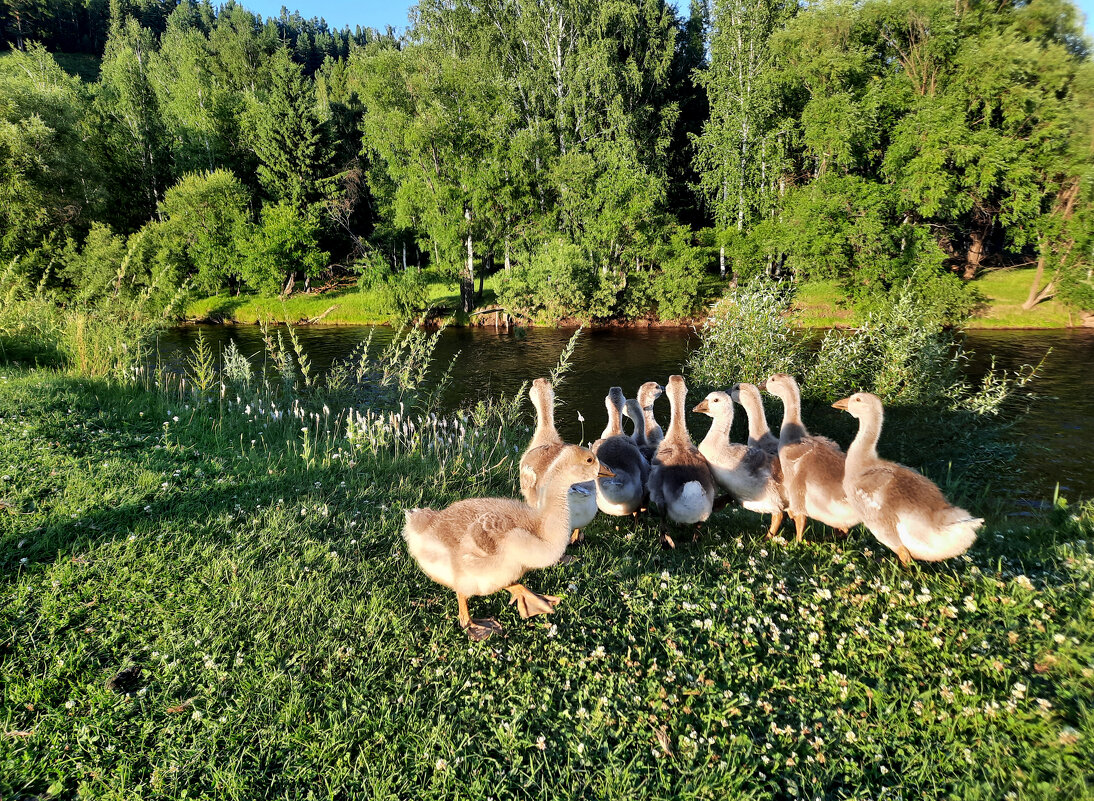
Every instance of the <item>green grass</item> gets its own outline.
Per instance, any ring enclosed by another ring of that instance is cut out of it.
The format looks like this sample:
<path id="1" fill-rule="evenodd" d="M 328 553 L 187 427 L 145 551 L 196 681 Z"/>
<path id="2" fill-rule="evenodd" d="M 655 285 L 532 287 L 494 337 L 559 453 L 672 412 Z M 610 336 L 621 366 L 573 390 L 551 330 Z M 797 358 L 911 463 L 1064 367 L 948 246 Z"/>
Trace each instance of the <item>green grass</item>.
<path id="1" fill-rule="evenodd" d="M 336 307 L 322 322 L 332 324 L 386 324 L 392 321 L 376 293 L 353 289 L 349 291 L 295 295 L 283 301 L 280 297 L 250 295 L 197 298 L 186 306 L 183 316 L 188 320 L 222 320 L 241 323 L 253 323 L 265 319 L 296 323 L 319 316 L 332 305 Z M 968 322 L 966 328 L 1061 328 L 1080 324 L 1082 313 L 1057 300 L 1044 302 L 1028 312 L 1021 310 L 1034 274 L 1031 268 L 992 271 L 975 280 L 974 285 L 986 299 L 985 308 Z M 817 281 L 799 284 L 793 308 L 799 325 L 806 328 L 825 328 L 855 325 L 861 318 L 847 304 L 844 291 L 837 280 Z M 434 278 L 429 285 L 429 303 L 454 310 L 459 304 L 458 285 Z M 725 289 L 725 282 L 715 276 L 707 276 L 702 285 L 702 294 L 716 299 Z M 481 308 L 493 307 L 496 302 L 496 275 L 487 278 Z"/>
<path id="2" fill-rule="evenodd" d="M 131 386 L 8 367 L 0 370 L 0 573 L 1 796 L 5 798 L 643 798 L 1093 798 L 1094 715 L 1094 515 L 1059 507 L 1043 520 L 992 523 L 966 558 L 905 570 L 866 533 L 799 546 L 762 538 L 763 521 L 746 512 L 716 514 L 703 542 L 667 554 L 657 549 L 653 524 L 595 520 L 578 562 L 529 575 L 529 587 L 564 597 L 556 615 L 524 621 L 498 596 L 472 600 L 473 614 L 498 616 L 508 635 L 475 645 L 454 628 L 455 598 L 416 569 L 399 535 L 406 506 L 443 506 L 461 497 L 516 493 L 515 452 L 527 433 L 465 420 L 470 445 L 456 442 L 445 427 L 395 434 L 404 421 L 368 417 L 355 449 L 320 400 L 301 406 L 252 396 L 173 397 Z M 106 681 L 130 664 L 143 672 L 123 693 L 106 689 Z"/>
<path id="3" fill-rule="evenodd" d="M 1081 324 L 1081 312 L 1058 300 L 1048 300 L 1027 311 L 1021 308 L 1027 298 L 1035 271 L 1034 267 L 992 271 L 975 280 L 975 285 L 987 300 L 987 311 L 971 318 L 967 327 L 972 328 L 1057 328 Z"/>
<path id="4" fill-rule="evenodd" d="M 321 319 L 324 324 L 389 324 L 393 319 L 377 290 L 354 289 L 323 293 L 299 293 L 286 298 L 245 294 L 237 296 L 227 295 L 195 298 L 186 305 L 182 317 L 190 321 L 211 320 L 252 324 L 264 320 L 294 323 L 300 323 L 320 316 L 332 306 L 333 310 Z M 428 284 L 428 302 L 433 306 L 454 309 L 459 305 L 459 286 L 434 277 Z M 495 302 L 495 275 L 485 279 L 481 307 L 492 307 Z"/>

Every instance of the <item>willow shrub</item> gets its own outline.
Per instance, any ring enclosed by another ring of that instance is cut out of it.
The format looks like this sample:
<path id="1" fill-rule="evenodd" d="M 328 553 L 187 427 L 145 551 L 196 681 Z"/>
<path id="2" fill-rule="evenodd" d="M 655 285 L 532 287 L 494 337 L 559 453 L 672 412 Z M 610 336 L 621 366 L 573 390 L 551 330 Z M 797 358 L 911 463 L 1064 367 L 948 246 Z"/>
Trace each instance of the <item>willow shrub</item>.
<path id="1" fill-rule="evenodd" d="M 807 343 L 789 314 L 794 291 L 788 283 L 774 281 L 763 276 L 757 276 L 741 287 L 726 295 L 714 305 L 700 332 L 701 344 L 689 357 L 688 371 L 700 385 L 726 387 L 737 382 L 759 383 L 777 371 L 800 375 L 807 362 Z"/>

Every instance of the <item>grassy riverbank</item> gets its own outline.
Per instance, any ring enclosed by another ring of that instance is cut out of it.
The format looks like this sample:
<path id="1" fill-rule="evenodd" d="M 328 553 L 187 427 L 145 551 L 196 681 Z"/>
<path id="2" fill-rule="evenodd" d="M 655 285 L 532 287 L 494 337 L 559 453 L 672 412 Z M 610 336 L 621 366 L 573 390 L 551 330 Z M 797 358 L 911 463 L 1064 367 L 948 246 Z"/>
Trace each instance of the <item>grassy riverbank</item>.
<path id="1" fill-rule="evenodd" d="M 189 321 L 218 321 L 253 324 L 263 319 L 294 323 L 311 320 L 323 315 L 322 322 L 330 324 L 388 324 L 391 318 L 378 291 L 353 289 L 335 292 L 298 294 L 286 299 L 249 295 L 196 298 L 187 304 L 182 316 Z M 1060 328 L 1081 325 L 1083 313 L 1057 300 L 1045 301 L 1029 312 L 1021 310 L 1033 276 L 1033 269 L 1012 269 L 989 272 L 973 283 L 985 299 L 982 309 L 968 321 L 967 328 Z M 803 327 L 853 326 L 860 319 L 846 304 L 843 290 L 837 281 L 815 281 L 802 284 L 797 292 L 794 308 Z M 436 279 L 429 284 L 429 302 L 439 307 L 454 309 L 459 303 L 458 287 Z M 482 307 L 493 307 L 495 303 L 495 275 L 486 279 Z M 719 280 L 712 276 L 704 283 L 704 294 L 717 297 L 721 289 Z"/>
<path id="2" fill-rule="evenodd" d="M 501 596 L 473 601 L 475 614 L 496 614 L 508 636 L 475 645 L 454 629 L 455 599 L 420 574 L 398 535 L 406 506 L 440 506 L 465 495 L 515 492 L 514 450 L 527 434 L 486 420 L 463 422 L 468 438 L 458 443 L 449 426 L 404 428 L 405 420 L 367 418 L 356 448 L 344 436 L 338 410 L 242 395 L 170 396 L 130 386 L 8 367 L 0 372 L 0 567 L 2 574 L 0 677 L 5 697 L 0 744 L 0 797 L 231 798 L 326 796 L 373 798 L 665 798 L 1090 797 L 1094 742 L 1093 514 L 1059 508 L 1044 519 L 991 522 L 967 558 L 907 570 L 862 532 L 801 547 L 762 539 L 762 521 L 747 513 L 718 513 L 704 542 L 665 554 L 656 547 L 651 520 L 631 527 L 598 517 L 578 562 L 529 576 L 529 586 L 565 597 L 555 616 L 523 622 Z M 138 665 L 141 674 L 115 692 L 104 685 L 123 668 Z"/>

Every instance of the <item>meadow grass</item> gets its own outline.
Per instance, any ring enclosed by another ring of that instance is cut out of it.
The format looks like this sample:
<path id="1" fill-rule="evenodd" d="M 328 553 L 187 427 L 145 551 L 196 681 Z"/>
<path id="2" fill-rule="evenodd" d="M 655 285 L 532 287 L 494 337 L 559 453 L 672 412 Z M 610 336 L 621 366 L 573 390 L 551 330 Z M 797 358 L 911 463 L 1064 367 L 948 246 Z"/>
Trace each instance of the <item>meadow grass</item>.
<path id="1" fill-rule="evenodd" d="M 376 289 L 353 288 L 325 293 L 299 293 L 285 298 L 252 294 L 197 297 L 188 302 L 181 315 L 186 320 L 220 320 L 230 322 L 253 324 L 264 321 L 297 323 L 322 316 L 332 306 L 336 307 L 322 318 L 324 324 L 363 324 L 379 325 L 392 323 L 392 313 L 386 306 L 382 293 Z M 459 305 L 459 286 L 431 274 L 428 285 L 428 303 L 432 306 L 454 309 Z M 484 280 L 483 299 L 479 305 L 485 307 L 494 306 L 496 276 L 490 276 Z"/>
<path id="2" fill-rule="evenodd" d="M 1054 299 L 1043 302 L 1028 311 L 1022 310 L 1022 304 L 1026 301 L 1036 269 L 1031 268 L 1014 268 L 991 271 L 976 279 L 975 284 L 986 300 L 986 308 L 968 321 L 967 328 L 1050 328 L 1067 327 L 1081 324 L 1082 312 Z"/>
<path id="3" fill-rule="evenodd" d="M 354 289 L 337 292 L 300 294 L 286 298 L 254 295 L 199 297 L 192 299 L 183 310 L 182 317 L 188 320 L 224 320 L 229 322 L 250 323 L 266 320 L 295 323 L 317 317 L 334 304 L 335 309 L 322 319 L 325 324 L 389 324 L 393 317 L 385 307 L 379 291 Z M 1081 324 L 1082 313 L 1059 300 L 1046 301 L 1028 312 L 1021 309 L 1033 277 L 1032 267 L 990 271 L 973 282 L 985 300 L 984 305 L 963 327 L 972 329 L 993 328 L 1060 328 Z M 853 327 L 863 320 L 851 307 L 838 280 L 801 281 L 796 287 L 793 309 L 796 325 L 803 328 Z M 429 304 L 454 310 L 459 304 L 459 286 L 432 274 L 429 285 Z M 714 275 L 705 275 L 701 291 L 704 297 L 717 299 L 727 291 L 728 283 Z M 496 305 L 496 274 L 486 278 L 482 308 Z"/>
<path id="4" fill-rule="evenodd" d="M 483 407 L 447 419 L 406 410 L 341 409 L 244 389 L 161 388 L 10 367 L 0 369 L 0 566 L 2 570 L 0 796 L 7 798 L 688 798 L 1077 798 L 1094 796 L 1093 510 L 1058 504 L 1044 519 L 992 520 L 969 555 L 945 563 L 904 569 L 861 529 L 843 541 L 816 530 L 814 545 L 763 539 L 764 521 L 748 512 L 719 512 L 701 541 L 664 553 L 657 547 L 654 522 L 596 518 L 577 562 L 528 575 L 529 587 L 564 597 L 556 614 L 523 622 L 501 595 L 471 601 L 473 615 L 497 615 L 507 635 L 474 644 L 455 628 L 455 598 L 418 571 L 399 536 L 405 508 L 491 494 L 515 496 L 518 453 L 529 433 Z M 107 680 L 134 665 L 141 675 L 111 691 Z"/>

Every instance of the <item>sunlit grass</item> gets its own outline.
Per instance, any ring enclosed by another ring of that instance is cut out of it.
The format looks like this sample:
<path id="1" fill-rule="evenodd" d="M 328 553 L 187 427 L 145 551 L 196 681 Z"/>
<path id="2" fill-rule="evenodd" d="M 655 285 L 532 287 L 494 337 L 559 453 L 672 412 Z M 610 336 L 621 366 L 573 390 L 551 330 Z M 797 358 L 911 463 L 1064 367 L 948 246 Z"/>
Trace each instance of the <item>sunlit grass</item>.
<path id="1" fill-rule="evenodd" d="M 1058 300 L 1048 300 L 1027 311 L 1021 308 L 1026 299 L 1035 273 L 1035 267 L 991 271 L 977 279 L 975 284 L 988 301 L 987 312 L 974 317 L 968 323 L 968 328 L 1048 328 L 1073 326 L 1081 323 L 1081 312 Z"/>
<path id="2" fill-rule="evenodd" d="M 286 298 L 251 294 L 198 297 L 188 303 L 182 315 L 186 320 L 211 320 L 250 324 L 265 320 L 294 323 L 301 323 L 321 317 L 324 324 L 370 324 L 379 325 L 391 323 L 393 318 L 378 290 L 351 289 L 322 293 L 297 293 Z M 428 287 L 428 304 L 451 311 L 459 306 L 459 284 L 431 275 Z M 493 307 L 495 300 L 495 275 L 485 279 L 483 297 L 480 307 Z"/>
<path id="3" fill-rule="evenodd" d="M 1094 747 L 1093 515 L 1059 506 L 1044 520 L 994 520 L 965 559 L 907 570 L 860 530 L 844 542 L 818 531 L 816 545 L 763 540 L 763 520 L 746 512 L 719 512 L 701 542 L 665 554 L 656 545 L 653 521 L 594 520 L 578 562 L 529 575 L 530 587 L 564 597 L 556 615 L 523 622 L 502 596 L 473 600 L 474 614 L 498 616 L 508 635 L 476 645 L 455 629 L 455 598 L 419 573 L 399 536 L 404 508 L 487 494 L 515 495 L 516 452 L 527 432 L 471 419 L 423 419 L 412 412 L 340 409 L 225 392 L 169 396 L 121 384 L 4 368 L 0 382 L 0 539 L 3 717 L 0 735 L 0 797 L 331 797 L 392 798 L 876 798 L 880 797 L 1053 798 L 1089 796 Z M 116 693 L 105 682 L 131 664 L 141 675 Z"/>

